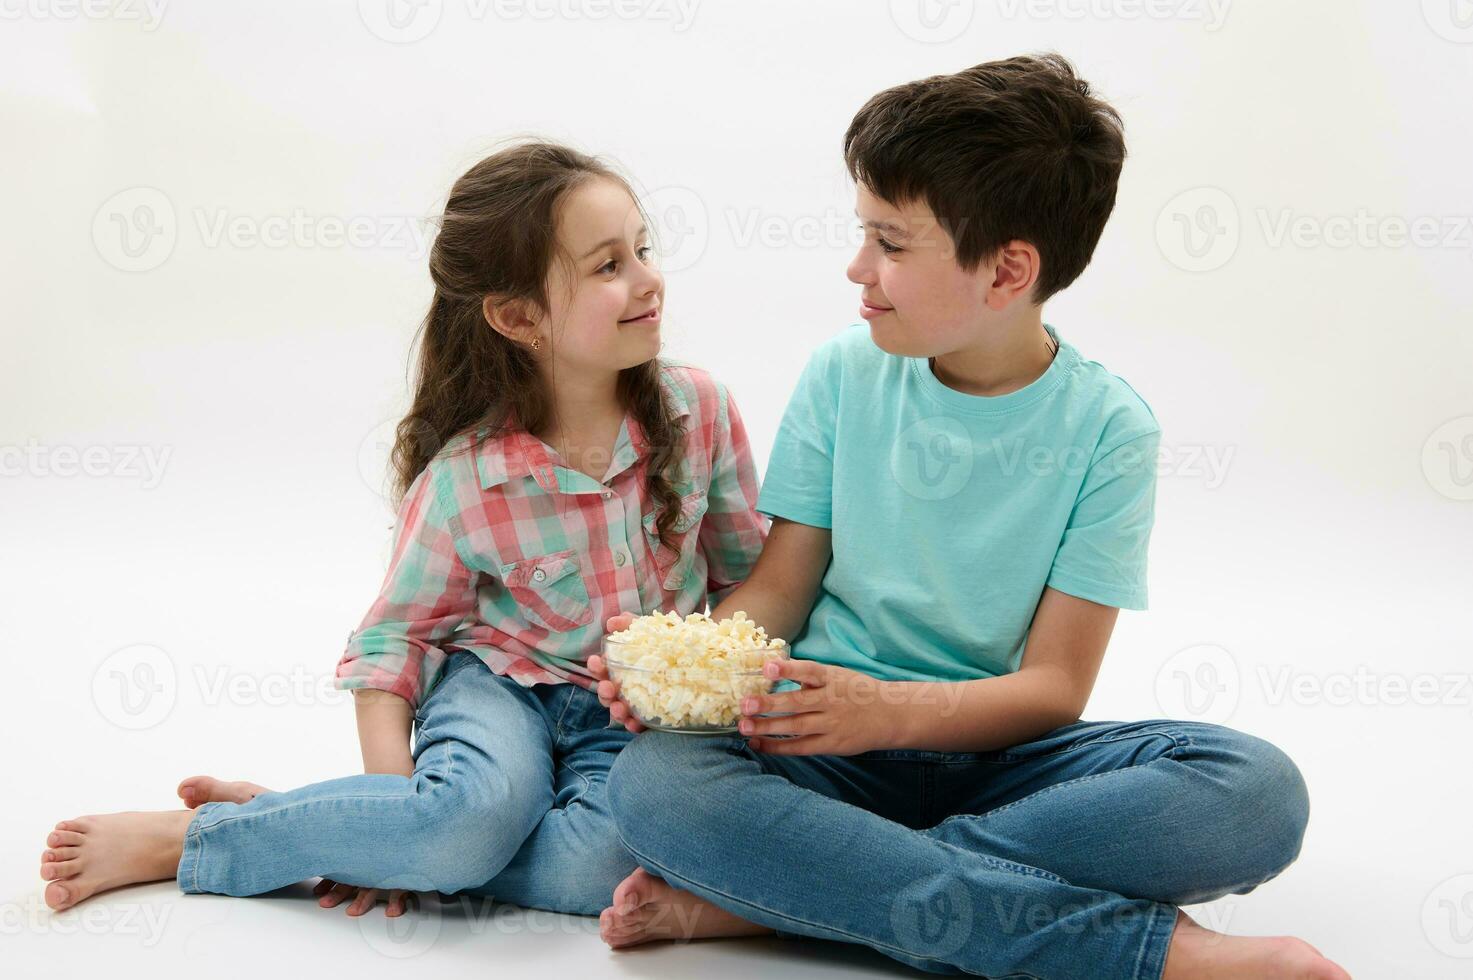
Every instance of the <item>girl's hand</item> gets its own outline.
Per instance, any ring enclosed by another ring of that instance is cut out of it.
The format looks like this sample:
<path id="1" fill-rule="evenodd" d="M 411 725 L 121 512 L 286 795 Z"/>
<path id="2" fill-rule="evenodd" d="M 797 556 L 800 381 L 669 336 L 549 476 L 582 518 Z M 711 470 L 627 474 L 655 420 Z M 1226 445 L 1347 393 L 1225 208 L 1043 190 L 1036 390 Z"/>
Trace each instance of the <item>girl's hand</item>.
<path id="1" fill-rule="evenodd" d="M 622 723 L 629 732 L 636 733 L 644 731 L 646 727 L 635 719 L 627 704 L 620 699 L 618 693 L 619 687 L 618 683 L 608 679 L 607 669 L 602 656 L 594 655 L 588 658 L 586 664 L 591 674 L 597 679 L 596 692 L 601 704 L 608 709 L 612 719 Z M 606 632 L 611 633 L 626 629 L 636 618 L 631 614 L 623 613 L 608 619 L 606 623 Z"/>
<path id="2" fill-rule="evenodd" d="M 782 659 L 770 661 L 763 668 L 768 679 L 788 679 L 798 682 L 802 689 L 743 698 L 739 733 L 750 736 L 747 744 L 753 749 L 775 755 L 852 755 L 894 745 L 898 705 L 887 683 L 857 671 L 807 660 Z M 758 714 L 792 712 L 784 717 L 754 718 Z"/>
<path id="3" fill-rule="evenodd" d="M 359 887 L 340 883 L 324 878 L 313 888 L 313 894 L 319 896 L 319 907 L 333 909 L 351 897 L 353 900 L 346 910 L 348 915 L 358 917 L 371 909 L 377 904 L 381 889 Z M 411 903 L 417 905 L 419 900 L 416 894 L 402 889 L 391 889 L 386 892 L 387 905 L 385 914 L 389 917 L 398 917 L 408 909 Z"/>

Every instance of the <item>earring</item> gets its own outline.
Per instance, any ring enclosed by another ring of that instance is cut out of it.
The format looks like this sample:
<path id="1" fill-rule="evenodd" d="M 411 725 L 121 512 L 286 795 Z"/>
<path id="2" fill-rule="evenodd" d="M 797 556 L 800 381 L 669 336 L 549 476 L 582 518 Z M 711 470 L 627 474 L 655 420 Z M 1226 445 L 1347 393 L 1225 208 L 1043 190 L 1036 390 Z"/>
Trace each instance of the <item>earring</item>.
<path id="1" fill-rule="evenodd" d="M 540 352 L 541 346 L 541 337 L 534 337 L 531 342 L 531 347 L 533 351 Z"/>

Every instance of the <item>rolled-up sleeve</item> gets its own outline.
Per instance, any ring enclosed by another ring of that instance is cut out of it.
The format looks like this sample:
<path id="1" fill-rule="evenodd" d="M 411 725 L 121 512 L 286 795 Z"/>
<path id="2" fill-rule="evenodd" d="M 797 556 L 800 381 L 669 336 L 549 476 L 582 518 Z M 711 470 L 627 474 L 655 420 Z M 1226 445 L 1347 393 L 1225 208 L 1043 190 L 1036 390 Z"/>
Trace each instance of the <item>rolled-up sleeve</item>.
<path id="1" fill-rule="evenodd" d="M 335 685 L 338 689 L 377 689 L 401 696 L 415 709 L 431 688 L 447 657 L 442 645 L 475 615 L 475 574 L 462 560 L 444 502 L 439 499 L 433 464 L 415 479 L 400 505 L 390 563 L 377 599 L 351 637 L 336 670 Z"/>
<path id="2" fill-rule="evenodd" d="M 725 386 L 718 385 L 719 411 L 715 429 L 708 507 L 699 534 L 699 544 L 707 560 L 709 601 L 712 609 L 749 576 L 760 554 L 771 522 L 756 510 L 759 486 L 747 433 L 736 405 Z"/>

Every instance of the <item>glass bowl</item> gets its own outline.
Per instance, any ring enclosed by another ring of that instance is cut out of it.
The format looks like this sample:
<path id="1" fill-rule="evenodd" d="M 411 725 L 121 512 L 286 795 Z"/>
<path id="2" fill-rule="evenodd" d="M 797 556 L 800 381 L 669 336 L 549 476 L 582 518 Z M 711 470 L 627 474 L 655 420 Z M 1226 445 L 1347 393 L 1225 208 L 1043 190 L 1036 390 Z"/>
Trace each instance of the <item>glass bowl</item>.
<path id="1" fill-rule="evenodd" d="M 678 666 L 640 667 L 631 662 L 636 658 L 629 644 L 605 637 L 602 652 L 610 679 L 619 684 L 619 695 L 635 718 L 647 728 L 660 731 L 690 734 L 722 734 L 736 732 L 743 697 L 770 694 L 782 681 L 768 679 L 759 667 L 745 669 Z M 765 659 L 788 659 L 789 648 L 766 646 L 749 651 L 763 654 Z"/>

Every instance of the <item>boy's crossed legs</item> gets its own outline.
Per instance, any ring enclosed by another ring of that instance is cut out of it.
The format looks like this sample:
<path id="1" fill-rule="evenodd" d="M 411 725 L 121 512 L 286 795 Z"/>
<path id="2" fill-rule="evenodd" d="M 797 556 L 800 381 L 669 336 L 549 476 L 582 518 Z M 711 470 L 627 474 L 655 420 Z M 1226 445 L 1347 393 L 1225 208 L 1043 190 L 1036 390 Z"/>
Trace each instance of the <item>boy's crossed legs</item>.
<path id="1" fill-rule="evenodd" d="M 762 755 L 737 738 L 699 739 L 655 732 L 639 736 L 615 765 L 610 791 L 621 836 L 643 867 L 620 885 L 602 923 L 605 939 L 617 947 L 655 939 L 776 932 L 862 943 L 924 970 L 992 975 L 1261 976 L 1346 977 L 1307 943 L 1288 937 L 1229 937 L 1203 929 L 1174 906 L 1247 891 L 1279 874 L 1297 855 L 1308 815 L 1308 799 L 1297 767 L 1274 745 L 1221 726 L 1161 720 L 1129 723 L 1076 723 L 1009 750 L 974 754 L 884 750 L 851 757 Z"/>

